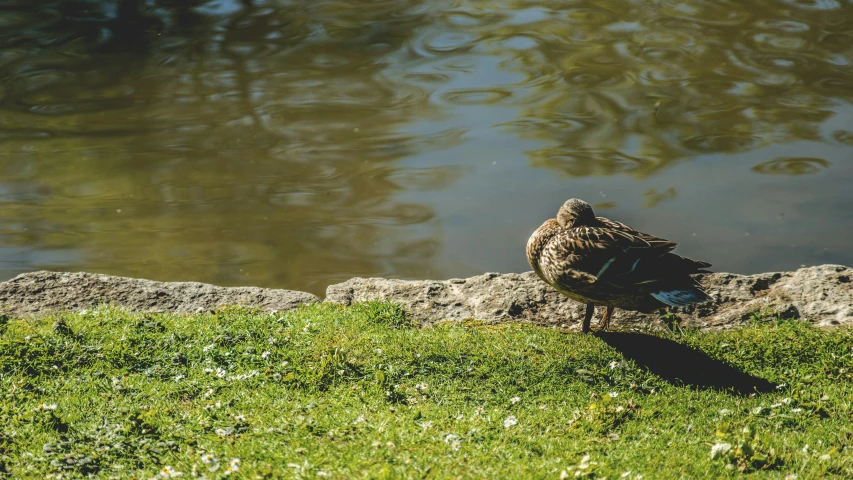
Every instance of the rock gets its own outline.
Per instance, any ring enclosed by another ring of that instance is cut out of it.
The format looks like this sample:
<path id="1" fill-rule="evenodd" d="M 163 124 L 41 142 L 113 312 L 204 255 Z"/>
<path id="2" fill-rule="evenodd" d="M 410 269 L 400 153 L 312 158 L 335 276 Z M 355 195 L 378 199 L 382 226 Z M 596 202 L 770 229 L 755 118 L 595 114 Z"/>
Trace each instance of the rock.
<path id="1" fill-rule="evenodd" d="M 578 304 L 567 299 L 543 282 L 532 272 L 521 274 L 505 274 L 489 273 L 465 279 L 454 279 L 443 281 L 413 281 L 373 278 L 356 278 L 328 287 L 325 301 L 348 305 L 355 302 L 378 299 L 394 301 L 402 304 L 412 317 L 423 323 L 432 323 L 442 320 L 476 319 L 491 322 L 515 319 L 532 321 L 538 323 L 570 323 L 581 320 L 583 314 Z"/>
<path id="2" fill-rule="evenodd" d="M 464 279 L 454 279 L 443 281 L 412 281 L 371 278 L 356 278 L 328 287 L 326 301 L 343 304 L 376 299 L 399 302 L 419 323 L 428 324 L 443 320 L 476 319 L 489 322 L 521 320 L 549 326 L 579 326 L 583 316 L 584 306 L 565 298 L 531 272 L 520 274 L 486 274 Z M 715 300 L 707 304 L 672 310 L 680 324 L 689 328 L 725 328 L 744 323 L 756 313 L 780 315 L 786 318 L 802 318 L 821 326 L 853 324 L 853 269 L 835 264 L 800 269 L 794 272 L 769 273 L 746 276 L 726 273 L 715 273 L 696 276 L 705 289 Z M 660 314 L 646 314 L 616 310 L 611 327 L 617 329 L 621 327 L 657 328 L 663 325 Z"/>
<path id="3" fill-rule="evenodd" d="M 376 299 L 401 303 L 414 319 L 425 325 L 445 320 L 475 319 L 490 322 L 520 320 L 546 326 L 580 327 L 584 306 L 561 295 L 531 272 L 519 274 L 486 274 L 464 279 L 412 281 L 371 278 L 356 278 L 328 287 L 326 301 L 343 304 Z M 99 304 L 111 304 L 139 311 L 166 311 L 184 313 L 207 311 L 223 305 L 239 305 L 259 308 L 266 311 L 284 311 L 319 299 L 310 293 L 251 287 L 221 287 L 199 283 L 172 283 L 86 273 L 62 273 L 41 271 L 21 275 L 0 285 L 0 312 L 15 316 L 42 314 L 55 310 L 87 309 Z M 746 276 L 726 273 L 716 273 L 696 276 L 703 287 L 715 300 L 707 304 L 674 310 L 666 321 L 678 320 L 681 325 L 690 328 L 728 328 L 745 322 L 756 313 L 777 315 L 787 318 L 802 318 L 820 326 L 853 325 L 853 269 L 836 265 L 823 265 L 790 272 L 769 273 Z M 617 310 L 612 321 L 612 329 L 663 327 L 661 314 L 646 314 Z"/>
<path id="4" fill-rule="evenodd" d="M 163 311 L 185 313 L 208 311 L 222 305 L 239 305 L 259 308 L 266 311 L 285 311 L 306 303 L 319 301 L 316 296 L 303 292 L 252 287 L 222 287 L 192 282 L 164 282 L 87 273 L 64 273 L 39 271 L 22 274 L 6 282 L 0 283 L 0 310 L 7 314 L 17 316 L 46 313 L 55 310 L 74 310 L 93 307 L 99 304 L 110 304 L 138 311 Z"/>

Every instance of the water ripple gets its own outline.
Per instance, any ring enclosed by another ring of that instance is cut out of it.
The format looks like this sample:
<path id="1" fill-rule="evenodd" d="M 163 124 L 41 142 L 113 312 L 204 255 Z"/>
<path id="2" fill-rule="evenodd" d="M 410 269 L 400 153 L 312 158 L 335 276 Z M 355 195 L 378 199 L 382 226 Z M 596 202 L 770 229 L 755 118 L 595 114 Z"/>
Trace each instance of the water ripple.
<path id="1" fill-rule="evenodd" d="M 440 31 L 430 31 L 419 38 L 417 43 L 413 45 L 414 50 L 424 56 L 437 56 L 441 55 L 466 53 L 475 47 L 478 39 L 477 35 L 466 32 Z"/>
<path id="2" fill-rule="evenodd" d="M 821 170 L 826 168 L 830 165 L 829 161 L 820 158 L 804 157 L 780 157 L 757 165 L 752 168 L 752 171 L 763 174 L 782 175 L 804 175 L 817 173 Z"/>
<path id="3" fill-rule="evenodd" d="M 489 89 L 456 89 L 441 95 L 442 99 L 449 103 L 459 105 L 481 105 L 494 104 L 512 96 L 514 94 L 508 89 L 491 88 Z"/>
<path id="4" fill-rule="evenodd" d="M 764 143 L 759 137 L 746 133 L 724 133 L 720 134 L 706 134 L 685 138 L 681 143 L 689 150 L 699 153 L 734 153 L 746 151 L 753 149 Z"/>
<path id="5" fill-rule="evenodd" d="M 563 146 L 537 150 L 530 152 L 531 164 L 536 167 L 542 167 L 551 169 L 572 177 L 580 177 L 594 175 L 611 175 L 617 173 L 626 173 L 641 176 L 656 169 L 659 163 L 657 159 L 650 157 L 628 155 L 611 149 L 575 149 Z"/>

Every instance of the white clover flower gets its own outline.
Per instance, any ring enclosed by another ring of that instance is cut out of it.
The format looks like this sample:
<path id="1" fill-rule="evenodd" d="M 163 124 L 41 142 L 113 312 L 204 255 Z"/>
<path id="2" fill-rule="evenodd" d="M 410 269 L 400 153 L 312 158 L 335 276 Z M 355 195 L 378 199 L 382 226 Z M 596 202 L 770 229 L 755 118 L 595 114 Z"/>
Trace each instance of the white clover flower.
<path id="1" fill-rule="evenodd" d="M 428 385 L 425 383 L 419 383 L 415 385 L 415 387 L 418 391 L 422 393 L 426 393 L 428 390 Z"/>
<path id="2" fill-rule="evenodd" d="M 276 339 L 273 337 L 269 337 L 267 341 L 270 344 L 274 344 L 276 343 Z"/>
<path id="3" fill-rule="evenodd" d="M 171 478 L 176 477 L 182 475 L 182 472 L 177 471 L 172 467 L 167 465 L 162 467 L 160 473 L 159 472 L 160 477 L 165 478 Z"/>
<path id="4" fill-rule="evenodd" d="M 722 409 L 718 411 L 721 416 L 723 416 L 727 415 L 731 413 L 731 410 L 727 409 Z"/>
<path id="5" fill-rule="evenodd" d="M 205 392 L 204 397 L 207 398 L 208 398 L 213 395 L 214 392 L 212 388 L 210 388 Z"/>
<path id="6" fill-rule="evenodd" d="M 455 451 L 459 451 L 461 448 L 461 442 L 462 441 L 456 440 L 451 443 L 451 448 Z"/>
<path id="7" fill-rule="evenodd" d="M 264 359 L 268 358 L 271 354 L 271 352 L 269 351 L 264 351 L 261 355 L 262 358 Z"/>
<path id="8" fill-rule="evenodd" d="M 362 414 L 353 421 L 354 424 L 364 423 L 366 420 L 364 416 Z"/>
<path id="9" fill-rule="evenodd" d="M 225 475 L 229 475 L 238 471 L 239 469 L 240 464 L 240 460 L 238 458 L 234 458 L 230 461 L 229 465 L 223 473 Z"/>
<path id="10" fill-rule="evenodd" d="M 208 373 L 213 373 L 214 370 L 211 368 L 204 368 L 203 371 L 203 373 L 210 374 Z"/>
<path id="11" fill-rule="evenodd" d="M 186 378 L 186 376 L 182 374 L 179 374 L 174 377 L 175 382 L 177 382 L 185 378 Z"/>
<path id="12" fill-rule="evenodd" d="M 204 352 L 208 352 L 214 348 L 215 348 L 215 344 L 210 344 L 202 348 L 203 353 Z"/>
<path id="13" fill-rule="evenodd" d="M 386 447 L 390 449 L 392 449 L 396 448 L 396 445 L 392 442 L 388 441 L 390 442 L 386 442 Z"/>
<path id="14" fill-rule="evenodd" d="M 218 428 L 214 431 L 217 436 L 224 437 L 229 435 L 231 433 L 227 430 L 222 428 Z"/>
<path id="15" fill-rule="evenodd" d="M 449 444 L 458 439 L 457 435 L 450 433 L 446 433 L 443 437 L 444 442 Z"/>
<path id="16" fill-rule="evenodd" d="M 516 404 L 520 402 L 521 400 L 519 396 L 515 396 L 510 399 L 511 404 Z"/>
<path id="17" fill-rule="evenodd" d="M 217 367 L 215 371 L 215 375 L 219 378 L 224 378 L 226 375 L 226 370 L 224 369 L 225 368 Z"/>
<path id="18" fill-rule="evenodd" d="M 206 454 L 202 454 L 201 457 L 201 461 L 205 464 L 212 464 L 217 462 L 217 460 L 214 455 L 208 453 Z"/>
<path id="19" fill-rule="evenodd" d="M 712 446 L 710 454 L 711 459 L 715 459 L 719 457 L 728 453 L 731 449 L 732 445 L 728 443 L 717 443 Z"/>
<path id="20" fill-rule="evenodd" d="M 246 422 L 246 417 L 242 414 L 238 414 L 233 416 L 234 420 L 239 423 L 242 423 Z"/>
<path id="21" fill-rule="evenodd" d="M 518 422 L 515 416 L 509 416 L 503 421 L 503 425 L 505 428 L 509 428 L 518 424 Z"/>
<path id="22" fill-rule="evenodd" d="M 53 403 L 54 404 L 48 404 L 40 403 L 36 409 L 36 410 L 45 411 L 52 411 L 57 409 L 57 404 Z"/>
<path id="23" fill-rule="evenodd" d="M 433 426 L 433 423 L 430 421 L 424 421 L 419 424 L 422 428 L 425 431 L 429 429 Z"/>
<path id="24" fill-rule="evenodd" d="M 618 396 L 620 394 L 616 391 L 613 391 L 608 393 L 608 395 L 612 398 L 614 398 Z"/>

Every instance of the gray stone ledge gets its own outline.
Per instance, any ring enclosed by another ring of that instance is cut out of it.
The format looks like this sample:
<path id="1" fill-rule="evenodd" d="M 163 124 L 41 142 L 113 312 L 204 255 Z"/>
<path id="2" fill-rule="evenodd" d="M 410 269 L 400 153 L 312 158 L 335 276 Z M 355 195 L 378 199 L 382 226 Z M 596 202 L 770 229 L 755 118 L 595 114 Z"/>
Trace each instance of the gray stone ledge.
<path id="1" fill-rule="evenodd" d="M 23 316 L 48 313 L 59 310 L 77 310 L 103 304 L 125 307 L 131 310 L 189 313 L 212 310 L 222 305 L 238 305 L 270 311 L 274 310 L 283 311 L 295 308 L 301 304 L 319 301 L 316 296 L 303 292 L 252 287 L 222 287 L 192 282 L 159 282 L 148 280 L 88 273 L 64 273 L 45 271 L 38 271 L 20 275 L 6 282 L 0 283 L 0 308 L 6 315 Z"/>
<path id="2" fill-rule="evenodd" d="M 528 321 L 545 326 L 577 327 L 582 320 L 584 309 L 582 305 L 561 295 L 531 272 L 520 274 L 503 274 L 489 273 L 465 279 L 454 279 L 443 281 L 412 281 L 371 278 L 356 278 L 328 287 L 325 301 L 346 304 L 373 299 L 390 300 L 402 303 L 415 319 L 425 324 L 443 320 L 459 320 L 472 318 L 489 322 L 498 322 L 513 319 Z M 747 276 L 727 273 L 715 273 L 696 276 L 714 301 L 704 305 L 674 310 L 682 325 L 691 328 L 725 328 L 744 323 L 753 312 L 774 313 L 785 317 L 804 318 L 820 326 L 853 325 L 853 269 L 838 265 L 823 265 L 790 272 L 768 273 Z M 659 315 L 616 310 L 611 328 L 638 327 L 642 328 L 663 326 Z"/>
<path id="3" fill-rule="evenodd" d="M 316 296 L 303 292 L 252 287 L 223 287 L 191 282 L 164 282 L 87 273 L 64 273 L 42 271 L 23 274 L 0 284 L 0 310 L 11 316 L 39 315 L 61 310 L 77 310 L 103 304 L 110 304 L 138 311 L 157 311 L 187 313 L 211 310 L 224 305 L 238 305 L 258 308 L 264 311 L 285 311 L 306 303 L 320 301 Z M 583 306 L 560 295 L 531 272 L 505 274 L 489 273 L 464 279 L 414 281 L 374 278 L 355 278 L 328 287 L 325 301 L 346 305 L 365 300 L 386 300 L 401 303 L 414 320 L 424 325 L 446 320 L 475 319 L 490 322 L 521 320 L 545 326 L 577 327 L 582 319 Z M 691 328 L 727 328 L 746 322 L 755 311 L 795 318 L 804 318 L 819 326 L 853 325 L 853 269 L 838 265 L 824 265 L 785 272 L 744 275 L 717 273 L 696 276 L 715 301 L 708 304 L 674 311 L 682 325 Z M 617 310 L 612 323 L 613 329 L 662 327 L 659 314 L 649 315 Z"/>

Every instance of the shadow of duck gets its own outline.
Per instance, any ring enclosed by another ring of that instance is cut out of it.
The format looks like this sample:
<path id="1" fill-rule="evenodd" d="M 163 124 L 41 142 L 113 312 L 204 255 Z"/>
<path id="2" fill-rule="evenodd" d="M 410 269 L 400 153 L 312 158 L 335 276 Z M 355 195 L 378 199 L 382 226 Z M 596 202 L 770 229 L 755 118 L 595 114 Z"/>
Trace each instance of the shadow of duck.
<path id="1" fill-rule="evenodd" d="M 671 340 L 645 334 L 621 332 L 597 332 L 593 334 L 618 351 L 627 359 L 633 360 L 638 366 L 647 370 L 674 385 L 681 385 L 699 389 L 712 389 L 729 391 L 738 395 L 747 395 L 753 393 L 766 393 L 774 390 L 776 385 L 765 379 L 750 375 L 722 361 L 712 358 L 703 352 Z"/>

